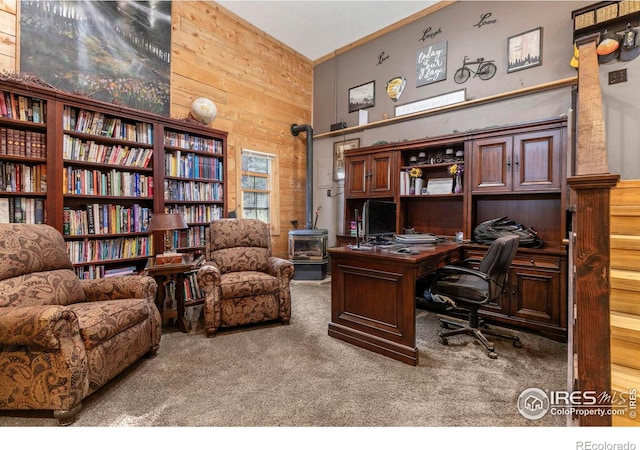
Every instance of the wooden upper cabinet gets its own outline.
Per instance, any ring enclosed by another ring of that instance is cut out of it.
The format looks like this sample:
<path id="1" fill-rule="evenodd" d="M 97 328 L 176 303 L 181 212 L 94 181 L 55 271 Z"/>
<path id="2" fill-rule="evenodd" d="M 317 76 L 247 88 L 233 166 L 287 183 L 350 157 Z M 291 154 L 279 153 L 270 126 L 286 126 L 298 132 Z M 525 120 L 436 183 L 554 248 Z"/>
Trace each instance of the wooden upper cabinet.
<path id="1" fill-rule="evenodd" d="M 562 140 L 563 136 L 560 129 L 552 129 L 507 136 L 500 136 L 474 141 L 472 153 L 473 162 L 472 187 L 473 192 L 496 192 L 557 190 L 561 189 Z"/>
<path id="2" fill-rule="evenodd" d="M 549 189 L 556 190 L 561 188 L 562 132 L 558 129 L 535 132 L 514 136 L 514 190 L 544 190 Z"/>
<path id="3" fill-rule="evenodd" d="M 472 156 L 472 165 L 473 169 L 472 178 L 472 190 L 475 192 L 481 190 L 487 191 L 502 192 L 511 190 L 512 178 L 511 166 L 512 156 L 513 140 L 511 136 L 500 136 L 502 137 L 489 138 L 476 141 L 473 143 Z"/>
<path id="4" fill-rule="evenodd" d="M 346 172 L 345 193 L 346 197 L 393 197 L 395 192 L 396 152 L 392 151 L 382 152 L 358 155 L 345 156 Z"/>

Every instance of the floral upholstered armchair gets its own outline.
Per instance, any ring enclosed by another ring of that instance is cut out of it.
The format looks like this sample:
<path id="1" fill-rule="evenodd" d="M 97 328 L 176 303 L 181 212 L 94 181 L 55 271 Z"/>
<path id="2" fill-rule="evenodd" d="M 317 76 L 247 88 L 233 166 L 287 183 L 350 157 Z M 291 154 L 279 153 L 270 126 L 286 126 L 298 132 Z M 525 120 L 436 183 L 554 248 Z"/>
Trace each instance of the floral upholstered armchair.
<path id="1" fill-rule="evenodd" d="M 220 219 L 211 223 L 206 235 L 206 255 L 207 264 L 199 269 L 197 277 L 199 285 L 205 292 L 204 316 L 207 337 L 212 337 L 220 327 L 229 327 L 278 319 L 285 324 L 289 323 L 291 315 L 291 307 L 290 282 L 294 274 L 294 267 L 290 261 L 272 256 L 269 226 L 262 221 L 253 219 Z"/>
<path id="2" fill-rule="evenodd" d="M 74 272 L 62 235 L 49 225 L 0 224 L 0 410 L 51 410 L 61 425 L 72 424 L 81 408 L 81 401 L 104 385 L 145 354 L 156 354 L 161 337 L 161 320 L 155 301 L 157 285 L 150 276 L 130 276 L 80 281 Z"/>

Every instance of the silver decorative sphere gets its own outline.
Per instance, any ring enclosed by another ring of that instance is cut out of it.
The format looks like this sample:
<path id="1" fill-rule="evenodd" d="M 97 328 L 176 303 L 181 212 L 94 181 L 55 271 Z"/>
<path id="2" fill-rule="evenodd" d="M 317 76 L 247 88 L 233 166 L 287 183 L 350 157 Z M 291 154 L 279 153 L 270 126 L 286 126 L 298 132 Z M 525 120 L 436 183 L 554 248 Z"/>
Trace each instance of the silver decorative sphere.
<path id="1" fill-rule="evenodd" d="M 200 97 L 194 100 L 191 105 L 191 115 L 197 120 L 204 124 L 208 124 L 216 118 L 217 114 L 217 108 L 214 102 L 207 98 Z"/>

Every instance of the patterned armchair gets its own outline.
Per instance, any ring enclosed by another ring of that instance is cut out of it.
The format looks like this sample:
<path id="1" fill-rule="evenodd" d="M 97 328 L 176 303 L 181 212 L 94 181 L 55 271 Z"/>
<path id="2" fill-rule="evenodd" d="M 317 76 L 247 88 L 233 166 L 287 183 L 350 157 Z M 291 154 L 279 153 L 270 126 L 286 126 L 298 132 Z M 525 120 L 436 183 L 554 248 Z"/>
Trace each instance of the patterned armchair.
<path id="1" fill-rule="evenodd" d="M 161 318 L 154 301 L 157 288 L 154 279 L 144 276 L 126 276 L 106 279 L 78 280 L 68 256 L 64 240 L 58 231 L 48 225 L 0 224 L 0 410 L 52 410 L 60 425 L 67 425 L 73 422 L 81 408 L 81 401 L 101 387 L 145 354 L 154 355 L 158 348 L 161 336 Z"/>
<path id="2" fill-rule="evenodd" d="M 205 292 L 204 316 L 207 337 L 212 337 L 220 327 L 229 327 L 279 319 L 285 324 L 289 323 L 291 312 L 291 299 L 289 285 L 294 273 L 294 268 L 292 262 L 271 255 L 271 240 L 268 226 L 264 222 L 253 219 L 220 219 L 211 223 L 206 235 L 206 255 L 207 264 L 199 269 L 197 277 L 199 285 Z"/>

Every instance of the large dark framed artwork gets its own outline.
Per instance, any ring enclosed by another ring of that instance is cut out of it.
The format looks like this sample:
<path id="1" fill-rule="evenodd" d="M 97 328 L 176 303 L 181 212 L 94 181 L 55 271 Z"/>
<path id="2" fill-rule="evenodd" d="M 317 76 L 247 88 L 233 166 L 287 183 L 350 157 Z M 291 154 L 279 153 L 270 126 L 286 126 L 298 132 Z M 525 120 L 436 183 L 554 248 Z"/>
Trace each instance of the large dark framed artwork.
<path id="1" fill-rule="evenodd" d="M 363 109 L 373 107 L 375 104 L 375 81 L 372 81 L 349 89 L 349 113 Z"/>
<path id="2" fill-rule="evenodd" d="M 115 1 L 67 0 L 40 1 L 36 0 L 22 0 L 20 4 L 20 72 L 33 74 L 55 87 L 101 100 L 159 114 L 169 115 L 171 38 L 171 1 L 144 1 L 122 0 Z"/>
<path id="3" fill-rule="evenodd" d="M 507 73 L 509 73 L 534 67 L 542 64 L 542 53 L 543 31 L 543 27 L 539 27 L 508 38 L 507 50 L 508 54 L 508 58 Z"/>

